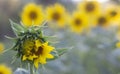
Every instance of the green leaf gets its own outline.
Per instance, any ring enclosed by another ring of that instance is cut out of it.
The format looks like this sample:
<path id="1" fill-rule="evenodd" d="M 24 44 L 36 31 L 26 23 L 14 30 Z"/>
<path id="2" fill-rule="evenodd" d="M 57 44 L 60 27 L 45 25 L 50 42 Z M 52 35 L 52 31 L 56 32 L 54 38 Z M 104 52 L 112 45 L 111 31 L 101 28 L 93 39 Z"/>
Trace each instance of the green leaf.
<path id="1" fill-rule="evenodd" d="M 58 49 L 56 50 L 59 56 L 60 56 L 67 52 L 67 49 L 63 48 L 65 49 Z"/>
<path id="2" fill-rule="evenodd" d="M 58 49 L 55 51 L 51 53 L 55 56 L 54 57 L 53 59 L 49 59 L 46 61 L 51 61 L 56 59 L 63 55 L 63 54 L 67 52 L 67 49 Z"/>
<path id="3" fill-rule="evenodd" d="M 25 28 L 20 25 L 16 23 L 11 20 L 9 20 L 11 25 L 12 30 L 13 30 L 17 37 L 21 32 L 22 34 L 25 30 Z"/>

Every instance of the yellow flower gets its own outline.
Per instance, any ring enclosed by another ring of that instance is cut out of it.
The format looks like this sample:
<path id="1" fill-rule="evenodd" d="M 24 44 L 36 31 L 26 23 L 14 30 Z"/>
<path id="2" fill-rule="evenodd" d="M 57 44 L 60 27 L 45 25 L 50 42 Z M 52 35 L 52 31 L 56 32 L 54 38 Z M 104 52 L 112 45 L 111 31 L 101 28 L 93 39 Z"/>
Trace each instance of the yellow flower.
<path id="1" fill-rule="evenodd" d="M 38 66 L 39 62 L 41 64 L 46 64 L 46 59 L 51 59 L 55 57 L 51 54 L 51 51 L 53 51 L 54 47 L 48 45 L 48 42 L 43 43 L 41 42 L 39 41 L 41 40 L 37 40 L 33 42 L 35 44 L 30 44 L 31 48 L 30 50 L 28 49 L 29 47 L 26 49 L 23 49 L 23 52 L 22 61 L 29 60 L 29 61 L 33 61 L 35 67 L 38 68 L 39 64 Z M 30 41 L 27 41 L 27 43 L 30 43 Z M 29 46 L 29 44 L 26 44 L 26 47 L 28 45 Z M 31 42 L 32 42 L 32 41 L 31 40 Z M 25 46 L 25 45 L 24 44 L 24 46 Z M 24 50 L 25 50 L 25 51 L 24 52 Z"/>
<path id="2" fill-rule="evenodd" d="M 109 5 L 106 9 L 106 14 L 110 20 L 112 22 L 116 22 L 116 23 L 120 21 L 120 7 L 116 5 Z"/>
<path id="3" fill-rule="evenodd" d="M 59 4 L 55 4 L 54 6 L 50 6 L 46 8 L 46 14 L 47 12 L 46 17 L 49 22 L 54 22 L 58 24 L 57 26 L 61 27 L 65 27 L 64 26 L 66 22 L 66 11 L 64 7 Z"/>
<path id="4" fill-rule="evenodd" d="M 89 27 L 88 22 L 88 18 L 85 14 L 81 13 L 78 11 L 76 11 L 76 13 L 75 11 L 71 17 L 70 22 L 70 28 L 71 28 L 73 32 L 79 33 L 83 32 L 83 30 L 87 29 Z"/>
<path id="5" fill-rule="evenodd" d="M 42 11 L 42 7 L 33 3 L 30 3 L 26 5 L 23 9 L 22 13 L 21 14 L 21 18 L 23 25 L 27 26 L 27 27 L 31 26 L 35 25 L 33 26 L 37 26 L 41 25 L 42 21 L 43 23 L 44 17 Z"/>
<path id="6" fill-rule="evenodd" d="M 99 15 L 99 16 L 95 18 L 93 22 L 94 26 L 100 26 L 105 28 L 109 26 L 110 26 L 110 19 L 104 14 L 103 14 Z"/>
<path id="7" fill-rule="evenodd" d="M 2 53 L 4 49 L 4 46 L 1 42 L 0 44 L 0 53 Z"/>
<path id="8" fill-rule="evenodd" d="M 100 5 L 98 1 L 94 0 L 95 1 L 85 1 L 81 2 L 78 6 L 78 10 L 79 9 L 85 13 L 89 15 L 94 15 L 95 16 L 99 14 L 100 12 Z"/>
<path id="9" fill-rule="evenodd" d="M 0 74 L 12 74 L 12 70 L 6 66 L 2 64 L 0 66 Z"/>
<path id="10" fill-rule="evenodd" d="M 39 57 L 38 58 L 34 60 L 34 64 L 37 69 L 38 67 L 39 62 L 41 64 L 46 64 L 46 59 L 51 59 L 55 57 L 51 54 L 51 51 L 53 51 L 54 47 L 48 45 L 48 42 L 44 43 L 41 45 L 40 41 L 37 40 L 35 44 L 36 46 L 37 51 L 36 52 L 35 54 Z"/>
<path id="11" fill-rule="evenodd" d="M 120 42 L 117 42 L 116 45 L 117 48 L 120 48 Z"/>

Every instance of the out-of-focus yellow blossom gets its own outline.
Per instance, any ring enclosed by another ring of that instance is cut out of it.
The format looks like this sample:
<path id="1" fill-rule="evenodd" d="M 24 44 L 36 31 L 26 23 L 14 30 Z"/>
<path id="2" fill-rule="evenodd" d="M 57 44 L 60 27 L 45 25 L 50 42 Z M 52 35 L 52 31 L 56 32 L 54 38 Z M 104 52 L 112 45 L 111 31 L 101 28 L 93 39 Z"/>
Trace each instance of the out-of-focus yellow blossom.
<path id="1" fill-rule="evenodd" d="M 66 16 L 67 18 L 66 14 L 67 16 L 65 8 L 61 5 L 59 4 L 55 4 L 55 5 L 47 7 L 46 10 L 46 17 L 48 21 L 48 22 L 52 22 L 57 24 L 58 27 L 64 27 L 66 23 Z"/>
<path id="2" fill-rule="evenodd" d="M 42 7 L 33 3 L 30 3 L 26 5 L 23 9 L 22 13 L 21 14 L 21 18 L 23 25 L 27 26 L 27 27 L 32 26 L 35 25 L 33 26 L 37 26 L 41 25 L 42 21 L 43 23 L 44 18 L 43 11 L 42 12 Z"/>
<path id="3" fill-rule="evenodd" d="M 100 14 L 100 5 L 98 1 L 96 0 L 92 1 L 88 1 L 86 0 L 82 2 L 78 5 L 78 9 L 79 9 L 85 13 L 86 13 L 86 15 L 98 16 L 96 15 Z"/>
<path id="4" fill-rule="evenodd" d="M 120 42 L 117 42 L 116 45 L 117 48 L 120 48 Z"/>
<path id="5" fill-rule="evenodd" d="M 0 64 L 0 74 L 12 74 L 12 71 L 10 67 L 9 69 L 6 65 Z"/>
<path id="6" fill-rule="evenodd" d="M 37 69 L 39 65 L 39 63 L 42 64 L 46 64 L 46 59 L 51 59 L 55 57 L 51 54 L 51 51 L 53 51 L 54 47 L 48 45 L 48 42 L 42 43 L 41 44 L 40 40 L 36 40 L 33 46 L 32 48 L 31 46 L 32 50 L 28 50 L 29 53 L 24 54 L 22 59 L 23 61 L 28 60 L 29 60 L 34 62 L 34 65 Z M 29 44 L 28 43 L 28 45 L 29 45 Z"/>
<path id="7" fill-rule="evenodd" d="M 4 49 L 4 46 L 1 42 L 0 44 L 0 53 L 2 53 Z"/>
<path id="8" fill-rule="evenodd" d="M 120 20 L 120 7 L 116 5 L 109 5 L 106 9 L 106 14 L 112 23 L 113 22 L 117 22 L 117 24 Z"/>
<path id="9" fill-rule="evenodd" d="M 73 32 L 79 33 L 83 32 L 83 30 L 87 29 L 89 27 L 88 22 L 88 18 L 85 14 L 78 11 L 77 11 L 73 13 L 70 19 L 70 27 Z"/>
<path id="10" fill-rule="evenodd" d="M 100 15 L 94 19 L 93 25 L 94 24 L 96 26 L 98 26 L 106 28 L 109 26 L 110 26 L 109 23 L 110 19 L 104 14 L 102 14 Z"/>

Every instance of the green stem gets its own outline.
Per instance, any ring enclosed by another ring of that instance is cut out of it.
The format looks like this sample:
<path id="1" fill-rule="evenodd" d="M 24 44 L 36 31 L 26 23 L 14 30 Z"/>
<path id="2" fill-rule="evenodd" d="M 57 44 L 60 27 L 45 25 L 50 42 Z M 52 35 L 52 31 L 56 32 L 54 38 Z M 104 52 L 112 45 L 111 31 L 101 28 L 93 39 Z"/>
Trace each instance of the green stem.
<path id="1" fill-rule="evenodd" d="M 33 66 L 30 62 L 29 66 L 30 64 L 30 74 L 35 74 L 34 71 Z"/>

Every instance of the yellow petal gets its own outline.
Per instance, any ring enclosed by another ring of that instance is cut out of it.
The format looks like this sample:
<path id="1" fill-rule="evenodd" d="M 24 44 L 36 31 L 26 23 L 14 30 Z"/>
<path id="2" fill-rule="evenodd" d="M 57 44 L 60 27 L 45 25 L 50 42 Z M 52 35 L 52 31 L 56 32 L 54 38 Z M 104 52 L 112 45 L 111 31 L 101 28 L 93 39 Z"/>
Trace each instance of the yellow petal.
<path id="1" fill-rule="evenodd" d="M 25 61 L 27 59 L 26 55 L 23 55 L 22 60 L 23 61 Z"/>
<path id="2" fill-rule="evenodd" d="M 32 61 L 33 60 L 33 56 L 29 56 L 28 59 Z"/>
<path id="3" fill-rule="evenodd" d="M 38 64 L 39 62 L 37 58 L 34 62 L 34 66 L 38 69 Z"/>
<path id="4" fill-rule="evenodd" d="M 52 59 L 53 58 L 55 57 L 51 54 L 48 54 L 47 57 L 48 58 Z"/>
<path id="5" fill-rule="evenodd" d="M 27 58 L 30 60 L 34 60 L 32 59 L 39 57 L 35 55 L 31 55 Z"/>
<path id="6" fill-rule="evenodd" d="M 42 56 L 39 57 L 39 62 L 42 64 L 46 64 L 46 58 Z"/>
<path id="7" fill-rule="evenodd" d="M 48 45 L 48 42 L 47 42 L 43 44 L 45 50 L 46 48 L 49 52 L 53 50 L 54 49 L 56 48 L 53 47 Z"/>
<path id="8" fill-rule="evenodd" d="M 36 39 L 35 44 L 37 48 L 43 44 L 39 41 L 41 40 L 37 40 Z"/>

